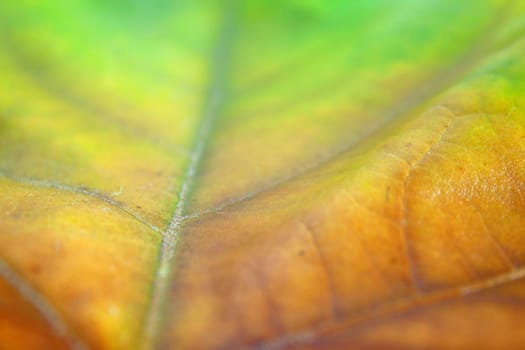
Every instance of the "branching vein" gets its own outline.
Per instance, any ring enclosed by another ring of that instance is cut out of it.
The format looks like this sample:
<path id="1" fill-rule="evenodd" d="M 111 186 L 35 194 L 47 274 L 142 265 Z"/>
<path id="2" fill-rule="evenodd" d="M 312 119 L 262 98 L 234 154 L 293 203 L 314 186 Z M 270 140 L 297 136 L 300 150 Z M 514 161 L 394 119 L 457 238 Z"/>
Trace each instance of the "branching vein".
<path id="1" fill-rule="evenodd" d="M 490 290 L 511 282 L 520 281 L 525 278 L 525 268 L 520 268 L 498 276 L 476 281 L 470 284 L 456 287 L 445 288 L 395 301 L 383 305 L 379 308 L 371 312 L 352 316 L 347 316 L 342 319 L 335 322 L 331 320 L 321 324 L 292 333 L 285 334 L 268 341 L 264 341 L 249 349 L 268 350 L 275 350 L 288 348 L 292 345 L 306 344 L 320 338 L 318 334 L 326 335 L 326 331 L 331 328 L 336 329 L 347 329 L 347 335 L 353 331 L 357 331 L 368 324 L 372 324 L 374 320 L 382 319 L 409 311 L 419 307 L 437 304 L 447 301 Z M 355 327 L 349 328 L 350 324 Z"/>
<path id="2" fill-rule="evenodd" d="M 490 46 L 494 38 L 493 26 L 489 26 L 486 32 L 481 33 L 479 40 L 474 43 L 471 48 L 452 65 L 446 69 L 438 71 L 425 82 L 421 86 L 413 95 L 409 96 L 399 104 L 390 107 L 382 113 L 386 114 L 385 122 L 361 137 L 360 139 L 354 140 L 327 154 L 311 164 L 307 165 L 295 172 L 275 179 L 256 189 L 238 197 L 226 201 L 212 208 L 198 212 L 186 214 L 181 220 L 190 220 L 206 215 L 219 212 L 223 210 L 246 202 L 256 197 L 288 183 L 300 177 L 319 169 L 323 166 L 355 149 L 363 142 L 379 134 L 395 122 L 399 122 L 408 116 L 444 90 L 451 86 L 463 76 L 470 72 L 493 52 Z M 502 20 L 503 16 L 494 21 L 494 26 Z"/>
<path id="3" fill-rule="evenodd" d="M 68 192 L 89 196 L 106 203 L 130 216 L 134 219 L 146 226 L 155 232 L 160 234 L 161 233 L 160 229 L 143 218 L 125 207 L 121 204 L 110 197 L 102 193 L 81 187 L 68 185 L 51 181 L 39 179 L 14 176 L 0 171 L 0 177 L 16 182 L 32 186 L 38 188 L 45 188 Z"/>
<path id="4" fill-rule="evenodd" d="M 177 204 L 170 222 L 163 236 L 158 265 L 154 278 L 152 296 L 145 320 L 143 340 L 145 348 L 155 343 L 162 321 L 162 310 L 166 300 L 172 273 L 173 259 L 181 230 L 184 216 L 190 195 L 208 143 L 214 126 L 225 99 L 228 69 L 233 41 L 234 19 L 233 0 L 226 9 L 224 19 L 215 50 L 212 57 L 211 68 L 210 86 L 205 104 L 203 108 L 192 154 L 181 185 Z"/>

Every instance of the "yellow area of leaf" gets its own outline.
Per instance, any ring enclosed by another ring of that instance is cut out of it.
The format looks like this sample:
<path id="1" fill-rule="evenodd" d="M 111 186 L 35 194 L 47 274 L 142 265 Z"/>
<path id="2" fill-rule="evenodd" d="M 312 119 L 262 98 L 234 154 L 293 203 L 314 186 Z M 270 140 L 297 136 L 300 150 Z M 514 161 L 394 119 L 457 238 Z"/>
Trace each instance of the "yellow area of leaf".
<path id="1" fill-rule="evenodd" d="M 63 4 L 23 0 L 0 5 L 0 254 L 0 348 L 181 349 L 278 348 L 515 347 L 524 344 L 523 336 L 509 329 L 525 325 L 522 314 L 525 247 L 525 151 L 523 5 L 498 1 L 314 2 L 162 2 L 145 6 L 141 2 L 81 1 Z"/>

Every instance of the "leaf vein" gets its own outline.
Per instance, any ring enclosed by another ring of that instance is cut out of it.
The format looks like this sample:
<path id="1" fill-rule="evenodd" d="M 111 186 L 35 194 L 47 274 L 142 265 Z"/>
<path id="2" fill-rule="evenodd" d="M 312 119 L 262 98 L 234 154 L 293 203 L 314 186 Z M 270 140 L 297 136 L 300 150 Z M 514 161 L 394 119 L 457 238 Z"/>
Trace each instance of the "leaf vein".
<path id="1" fill-rule="evenodd" d="M 231 47 L 233 43 L 234 15 L 234 1 L 232 0 L 226 6 L 222 25 L 218 35 L 218 40 L 212 56 L 210 68 L 211 74 L 209 89 L 200 118 L 193 150 L 180 188 L 177 204 L 172 217 L 167 228 L 163 233 L 158 264 L 155 274 L 152 289 L 152 294 L 148 308 L 145 315 L 142 339 L 143 345 L 146 349 L 157 341 L 163 318 L 163 307 L 166 302 L 173 266 L 173 260 L 184 220 L 183 219 L 191 192 L 214 126 L 224 102 L 226 91 L 227 69 Z"/>
<path id="2" fill-rule="evenodd" d="M 80 338 L 69 328 L 58 311 L 32 286 L 4 261 L 0 259 L 0 276 L 14 288 L 17 290 L 20 295 L 34 307 L 49 324 L 55 333 L 61 337 L 65 338 L 68 342 L 72 349 L 79 350 L 88 349 L 87 345 L 82 342 Z"/>
<path id="3" fill-rule="evenodd" d="M 123 212 L 142 224 L 146 226 L 153 231 L 160 234 L 161 233 L 160 229 L 140 216 L 125 207 L 110 197 L 102 193 L 82 187 L 73 186 L 51 181 L 39 179 L 15 176 L 0 171 L 0 177 L 19 183 L 30 185 L 37 188 L 55 189 L 60 191 L 69 192 L 92 197 L 98 200 L 102 201 Z"/>

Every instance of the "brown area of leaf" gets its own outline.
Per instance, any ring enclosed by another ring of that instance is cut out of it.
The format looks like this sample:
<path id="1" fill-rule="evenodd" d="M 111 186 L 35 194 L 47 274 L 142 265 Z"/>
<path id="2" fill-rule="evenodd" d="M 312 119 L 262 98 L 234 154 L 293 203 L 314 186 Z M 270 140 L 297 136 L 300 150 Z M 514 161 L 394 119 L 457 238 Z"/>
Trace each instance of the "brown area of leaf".
<path id="1" fill-rule="evenodd" d="M 508 330 L 524 320 L 514 308 L 525 301 L 521 279 L 525 239 L 525 216 L 524 129 L 508 102 L 487 97 L 490 91 L 459 90 L 404 125 L 388 132 L 389 136 L 337 157 L 323 166 L 251 199 L 218 212 L 205 215 L 187 223 L 170 296 L 174 303 L 168 313 L 168 324 L 163 337 L 164 349 L 176 345 L 182 348 L 341 348 L 429 348 L 511 345 L 520 344 L 524 339 Z M 480 343 L 479 336 L 490 329 L 496 336 L 489 343 Z"/>

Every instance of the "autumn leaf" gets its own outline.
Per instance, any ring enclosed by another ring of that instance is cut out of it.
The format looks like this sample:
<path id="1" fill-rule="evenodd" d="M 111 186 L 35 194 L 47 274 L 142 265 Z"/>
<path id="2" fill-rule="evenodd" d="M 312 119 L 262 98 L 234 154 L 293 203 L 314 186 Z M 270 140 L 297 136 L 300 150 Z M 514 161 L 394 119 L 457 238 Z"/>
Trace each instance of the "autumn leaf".
<path id="1" fill-rule="evenodd" d="M 525 4 L 520 1 L 479 0 L 241 1 L 51 1 L 19 0 L 0 3 L 0 347 L 4 349 L 281 349 L 522 348 L 525 344 L 525 222 Z"/>

